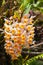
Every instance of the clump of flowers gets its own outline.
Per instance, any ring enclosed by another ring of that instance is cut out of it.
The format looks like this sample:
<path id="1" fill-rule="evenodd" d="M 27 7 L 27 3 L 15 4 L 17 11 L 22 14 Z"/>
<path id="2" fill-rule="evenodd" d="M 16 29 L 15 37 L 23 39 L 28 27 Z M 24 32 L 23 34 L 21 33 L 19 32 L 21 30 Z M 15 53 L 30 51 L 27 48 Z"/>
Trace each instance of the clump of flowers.
<path id="1" fill-rule="evenodd" d="M 34 31 L 35 27 L 32 25 L 34 25 L 33 21 L 33 17 L 31 16 L 30 18 L 29 14 L 25 14 L 25 16 L 24 14 L 20 21 L 18 20 L 16 20 L 15 15 L 10 17 L 9 19 L 5 19 L 4 28 L 5 37 L 4 35 L 5 41 L 5 45 L 4 46 L 7 54 L 9 54 L 13 60 L 17 59 L 20 55 L 21 57 L 22 48 L 25 48 L 23 47 L 28 48 L 29 48 L 30 45 L 34 44 L 34 40 L 33 42 L 34 38 Z"/>

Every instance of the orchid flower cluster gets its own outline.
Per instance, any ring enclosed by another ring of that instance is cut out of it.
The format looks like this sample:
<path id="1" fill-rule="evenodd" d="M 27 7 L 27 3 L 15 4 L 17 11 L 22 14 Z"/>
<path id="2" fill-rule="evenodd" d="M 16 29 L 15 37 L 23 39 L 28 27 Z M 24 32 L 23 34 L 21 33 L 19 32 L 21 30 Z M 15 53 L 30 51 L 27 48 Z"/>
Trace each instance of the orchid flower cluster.
<path id="1" fill-rule="evenodd" d="M 15 16 L 11 16 L 9 19 L 5 19 L 4 28 L 4 32 L 5 36 L 4 34 L 5 41 L 5 45 L 4 46 L 7 54 L 9 54 L 11 56 L 12 60 L 18 59 L 19 56 L 21 56 L 22 48 L 29 48 L 30 45 L 34 44 L 34 31 L 35 27 L 32 25 L 34 25 L 33 20 L 33 16 L 30 17 L 29 14 L 26 14 L 22 16 L 21 21 L 15 20 Z"/>

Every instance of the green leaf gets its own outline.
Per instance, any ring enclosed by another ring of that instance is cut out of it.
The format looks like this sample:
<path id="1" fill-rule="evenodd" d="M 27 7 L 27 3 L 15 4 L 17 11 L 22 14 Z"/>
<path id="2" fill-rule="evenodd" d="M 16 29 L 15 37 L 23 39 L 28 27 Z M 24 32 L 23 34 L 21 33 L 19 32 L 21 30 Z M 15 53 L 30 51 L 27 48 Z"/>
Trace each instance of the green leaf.
<path id="1" fill-rule="evenodd" d="M 5 0 L 3 0 L 2 5 L 4 5 L 5 4 Z"/>
<path id="2" fill-rule="evenodd" d="M 43 0 L 39 0 L 37 1 L 43 2 Z"/>
<path id="3" fill-rule="evenodd" d="M 24 1 L 21 5 L 19 9 L 22 11 L 24 11 L 25 8 L 29 2 L 29 0 L 24 0 Z"/>
<path id="4" fill-rule="evenodd" d="M 25 12 L 24 10 L 24 14 L 28 14 L 31 8 L 30 2 L 26 7 Z"/>
<path id="5" fill-rule="evenodd" d="M 38 60 L 39 58 L 43 58 L 43 54 L 36 56 L 26 61 L 28 62 L 25 64 L 32 65 L 43 65 L 43 61 Z"/>

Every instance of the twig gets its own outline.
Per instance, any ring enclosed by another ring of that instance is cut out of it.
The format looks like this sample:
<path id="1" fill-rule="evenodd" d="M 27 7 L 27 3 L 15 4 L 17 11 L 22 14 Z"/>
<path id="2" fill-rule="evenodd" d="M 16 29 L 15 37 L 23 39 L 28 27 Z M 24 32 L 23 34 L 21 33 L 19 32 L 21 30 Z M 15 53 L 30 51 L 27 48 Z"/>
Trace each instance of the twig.
<path id="1" fill-rule="evenodd" d="M 43 52 L 28 52 L 22 51 L 23 54 L 32 55 L 32 54 L 35 55 L 43 54 Z"/>
<path id="2" fill-rule="evenodd" d="M 23 50 L 31 50 L 32 49 L 36 48 L 41 45 L 43 45 L 43 42 L 42 42 L 40 43 L 39 43 L 29 47 L 28 49 L 27 48 L 23 48 Z"/>
<path id="3" fill-rule="evenodd" d="M 4 30 L 0 28 L 0 31 L 4 31 Z"/>
<path id="4" fill-rule="evenodd" d="M 43 42 L 42 42 L 40 43 L 39 43 L 35 45 L 30 47 L 29 49 L 31 49 L 39 46 L 43 44 Z"/>

